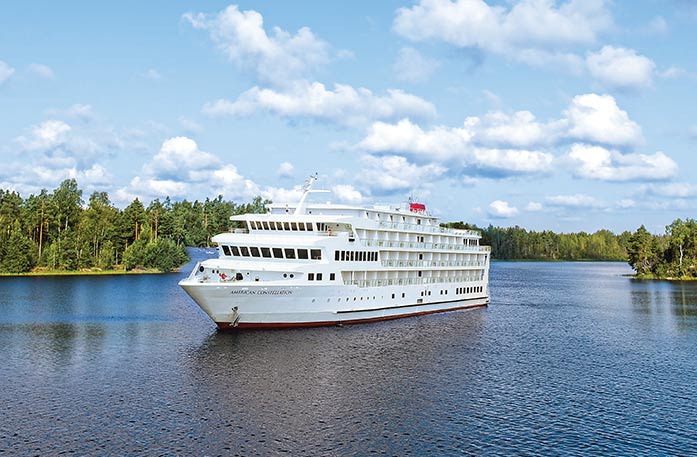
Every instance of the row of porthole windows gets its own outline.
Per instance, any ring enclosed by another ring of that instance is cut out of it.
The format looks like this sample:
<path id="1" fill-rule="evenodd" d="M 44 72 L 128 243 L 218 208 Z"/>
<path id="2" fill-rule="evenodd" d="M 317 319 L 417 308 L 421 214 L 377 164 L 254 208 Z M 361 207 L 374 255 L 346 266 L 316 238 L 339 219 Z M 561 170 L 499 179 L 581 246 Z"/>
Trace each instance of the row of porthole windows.
<path id="1" fill-rule="evenodd" d="M 302 259 L 321 260 L 321 249 L 308 249 L 256 247 L 221 245 L 223 252 L 226 256 L 247 257 L 257 257 L 283 259 Z"/>
<path id="2" fill-rule="evenodd" d="M 461 294 L 478 293 L 483 292 L 483 286 L 474 286 L 470 287 L 461 287 L 456 289 L 456 294 Z"/>
<path id="3" fill-rule="evenodd" d="M 336 250 L 335 253 L 335 261 L 378 261 L 378 253 L 369 251 L 340 251 Z"/>
<path id="4" fill-rule="evenodd" d="M 269 221 L 249 221 L 251 228 L 257 230 L 267 230 L 290 231 L 313 231 L 313 224 L 305 222 L 291 222 Z"/>

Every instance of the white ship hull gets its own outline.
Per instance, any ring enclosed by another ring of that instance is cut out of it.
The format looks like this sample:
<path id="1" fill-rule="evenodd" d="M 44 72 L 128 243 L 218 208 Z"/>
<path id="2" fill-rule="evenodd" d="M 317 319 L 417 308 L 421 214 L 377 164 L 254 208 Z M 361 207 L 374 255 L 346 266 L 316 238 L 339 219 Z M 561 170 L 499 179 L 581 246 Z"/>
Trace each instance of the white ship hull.
<path id="1" fill-rule="evenodd" d="M 480 282 L 458 283 L 449 284 L 448 293 L 434 296 L 433 291 L 442 289 L 429 288 L 421 285 L 362 288 L 350 286 L 283 286 L 200 283 L 190 279 L 179 282 L 183 288 L 220 329 L 235 328 L 274 328 L 355 324 L 485 306 L 489 303 L 488 296 L 483 293 L 455 293 L 461 289 L 480 287 L 486 292 L 486 285 Z"/>

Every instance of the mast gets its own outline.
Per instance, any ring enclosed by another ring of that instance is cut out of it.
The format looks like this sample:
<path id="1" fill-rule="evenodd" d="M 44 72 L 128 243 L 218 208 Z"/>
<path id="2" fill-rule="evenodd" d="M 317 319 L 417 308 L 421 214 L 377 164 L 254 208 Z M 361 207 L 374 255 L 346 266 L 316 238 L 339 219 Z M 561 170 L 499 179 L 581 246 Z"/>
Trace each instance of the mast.
<path id="1" fill-rule="evenodd" d="M 315 175 L 311 175 L 306 182 L 303 188 L 303 193 L 299 202 L 294 212 L 294 215 L 304 214 L 305 210 L 305 206 L 306 200 L 309 195 L 311 191 L 312 186 L 319 176 L 316 172 Z"/>

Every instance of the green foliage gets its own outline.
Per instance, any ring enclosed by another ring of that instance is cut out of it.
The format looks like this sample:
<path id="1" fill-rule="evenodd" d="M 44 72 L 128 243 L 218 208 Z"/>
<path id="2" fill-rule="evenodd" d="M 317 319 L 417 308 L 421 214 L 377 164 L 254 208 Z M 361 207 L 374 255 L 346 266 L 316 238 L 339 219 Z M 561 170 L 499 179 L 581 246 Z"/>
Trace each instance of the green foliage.
<path id="1" fill-rule="evenodd" d="M 15 221 L 10 235 L 6 243 L 3 243 L 2 253 L 0 253 L 0 267 L 3 271 L 11 273 L 22 273 L 30 271 L 34 267 L 36 253 L 34 245 L 31 240 L 26 237 L 21 231 L 19 223 Z"/>
<path id="2" fill-rule="evenodd" d="M 555 233 L 551 231 L 528 231 L 517 226 L 508 228 L 495 227 L 490 225 L 483 229 L 460 221 L 443 224 L 443 226 L 453 228 L 479 230 L 482 236 L 481 244 L 492 246 L 492 258 L 502 260 L 627 260 L 626 241 L 628 234 L 616 235 L 607 230 L 600 230 L 592 234 L 583 232 L 575 233 Z"/>
<path id="3" fill-rule="evenodd" d="M 67 179 L 53 193 L 44 189 L 37 195 L 31 195 L 25 200 L 16 192 L 0 189 L 0 272 L 24 272 L 36 267 L 54 270 L 78 270 L 95 267 L 102 269 L 119 268 L 132 269 L 139 267 L 171 271 L 188 260 L 183 246 L 209 246 L 212 235 L 232 229 L 229 219 L 232 215 L 250 211 L 265 212 L 265 204 L 270 203 L 258 197 L 251 203 L 239 205 L 223 199 L 221 195 L 212 200 L 172 202 L 169 198 L 153 200 L 147 208 L 136 198 L 123 211 L 112 205 L 106 192 L 92 192 L 85 207 L 82 197 L 83 193 L 74 179 Z"/>
<path id="4" fill-rule="evenodd" d="M 629 238 L 628 247 L 628 262 L 640 277 L 671 278 L 697 278 L 697 222 L 692 219 L 683 220 L 677 219 L 667 226 L 665 235 L 654 235 L 649 233 L 644 226 L 639 227 Z"/>

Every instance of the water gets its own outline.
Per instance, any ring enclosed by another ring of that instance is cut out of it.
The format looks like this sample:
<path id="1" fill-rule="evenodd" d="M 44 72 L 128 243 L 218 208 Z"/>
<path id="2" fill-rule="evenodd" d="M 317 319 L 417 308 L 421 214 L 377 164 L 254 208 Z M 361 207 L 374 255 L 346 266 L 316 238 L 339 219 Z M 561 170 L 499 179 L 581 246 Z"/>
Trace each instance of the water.
<path id="1" fill-rule="evenodd" d="M 630 279 L 628 266 L 616 263 L 511 263 L 493 263 L 491 274 L 491 305 L 487 308 L 431 315 L 366 325 L 221 334 L 175 283 L 189 271 L 163 276 L 0 278 L 0 455 L 105 454 L 188 455 L 317 455 L 590 454 L 697 454 L 697 283 L 643 282 Z"/>

